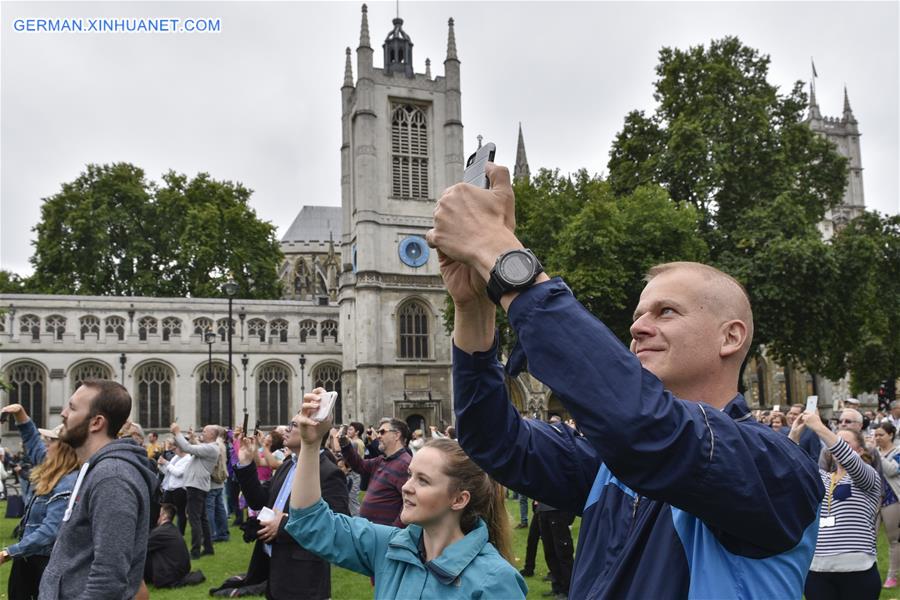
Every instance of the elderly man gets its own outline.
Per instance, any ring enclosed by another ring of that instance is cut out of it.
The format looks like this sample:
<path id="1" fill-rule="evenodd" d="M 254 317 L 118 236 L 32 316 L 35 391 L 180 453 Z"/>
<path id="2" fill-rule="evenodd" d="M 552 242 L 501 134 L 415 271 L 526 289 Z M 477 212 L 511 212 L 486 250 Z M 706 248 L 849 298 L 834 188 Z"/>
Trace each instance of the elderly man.
<path id="1" fill-rule="evenodd" d="M 583 515 L 570 593 L 573 598 L 800 598 L 818 534 L 818 509 L 824 490 L 816 467 L 788 437 L 755 423 L 737 387 L 740 367 L 751 345 L 753 322 L 749 298 L 740 284 L 719 270 L 696 263 L 672 263 L 651 268 L 633 318 L 631 353 L 604 325 L 579 304 L 563 281 L 545 276 L 538 261 L 514 235 L 514 198 L 507 169 L 488 165 L 490 191 L 461 183 L 448 189 L 437 204 L 427 241 L 439 250 L 442 276 L 455 304 L 453 372 L 454 403 L 460 442 L 467 454 L 504 485 L 553 506 Z M 497 359 L 494 300 L 506 311 L 519 343 L 507 367 L 515 375 L 527 359 L 529 372 L 555 391 L 583 432 L 521 418 L 508 399 L 506 372 Z"/>
<path id="2" fill-rule="evenodd" d="M 203 555 L 214 555 L 211 537 L 211 532 L 206 503 L 207 496 L 210 490 L 211 476 L 219 456 L 219 447 L 217 443 L 220 428 L 216 425 L 206 425 L 202 430 L 200 443 L 195 444 L 189 443 L 182 433 L 178 424 L 174 422 L 170 428 L 177 446 L 187 454 L 193 456 L 184 473 L 183 485 L 186 490 L 188 520 L 191 527 L 191 558 L 198 559 Z"/>
<path id="3" fill-rule="evenodd" d="M 862 432 L 864 421 L 862 413 L 853 408 L 845 408 L 840 414 L 838 421 L 838 430 L 849 430 Z M 866 446 L 872 458 L 872 466 L 876 469 L 880 476 L 882 475 L 882 470 L 880 454 L 874 446 Z M 819 467 L 826 470 L 830 464 L 826 457 L 826 449 L 822 447 L 819 454 L 818 461 Z"/>

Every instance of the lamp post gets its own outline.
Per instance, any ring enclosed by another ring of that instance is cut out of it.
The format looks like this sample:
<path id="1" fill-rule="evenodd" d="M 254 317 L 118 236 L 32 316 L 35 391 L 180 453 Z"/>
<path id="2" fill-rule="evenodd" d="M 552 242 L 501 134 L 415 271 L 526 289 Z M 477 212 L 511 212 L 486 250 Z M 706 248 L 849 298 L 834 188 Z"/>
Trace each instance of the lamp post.
<path id="1" fill-rule="evenodd" d="M 301 405 L 303 402 L 303 396 L 305 396 L 305 369 L 306 359 L 304 354 L 301 354 L 299 358 L 299 362 L 301 370 Z"/>
<path id="2" fill-rule="evenodd" d="M 205 338 L 204 340 L 208 345 L 209 352 L 208 357 L 208 367 L 206 376 L 207 384 L 207 406 L 208 416 L 211 416 L 212 410 L 212 345 L 216 339 L 216 335 L 210 328 L 205 334 Z M 201 415 L 204 413 L 201 409 Z M 205 425 L 206 423 L 201 424 Z"/>
<path id="3" fill-rule="evenodd" d="M 247 369 L 249 358 L 245 352 L 242 356 L 241 361 L 243 368 L 243 412 L 245 416 L 247 412 Z"/>
<path id="4" fill-rule="evenodd" d="M 222 287 L 228 298 L 228 323 L 227 327 L 228 357 L 228 393 L 227 397 L 228 411 L 228 425 L 230 428 L 233 424 L 232 406 L 233 396 L 233 378 L 232 351 L 233 325 L 232 313 L 233 305 L 233 298 L 238 290 L 238 285 L 231 277 Z"/>
<path id="5" fill-rule="evenodd" d="M 241 307 L 241 309 L 238 314 L 240 321 L 241 325 L 240 332 L 240 338 L 242 342 L 244 339 L 244 323 L 246 316 L 246 312 L 245 307 Z"/>
<path id="6" fill-rule="evenodd" d="M 121 371 L 121 382 L 124 387 L 125 381 L 125 367 L 127 359 L 124 352 L 120 354 L 119 360 Z"/>

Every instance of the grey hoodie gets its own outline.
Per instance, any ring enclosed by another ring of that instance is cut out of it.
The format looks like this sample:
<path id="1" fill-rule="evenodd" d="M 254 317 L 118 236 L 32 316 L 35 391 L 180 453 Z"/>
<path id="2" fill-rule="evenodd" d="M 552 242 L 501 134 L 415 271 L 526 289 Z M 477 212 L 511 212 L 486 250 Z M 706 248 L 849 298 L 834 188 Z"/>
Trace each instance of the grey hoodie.
<path id="1" fill-rule="evenodd" d="M 71 515 L 61 524 L 56 542 L 41 581 L 39 599 L 46 600 L 59 598 L 90 600 L 134 598 L 139 588 L 143 573 L 148 541 L 150 512 L 150 500 L 158 480 L 149 467 L 146 451 L 130 439 L 120 439 L 110 443 L 88 459 L 88 466 L 80 487 L 76 487 Z"/>

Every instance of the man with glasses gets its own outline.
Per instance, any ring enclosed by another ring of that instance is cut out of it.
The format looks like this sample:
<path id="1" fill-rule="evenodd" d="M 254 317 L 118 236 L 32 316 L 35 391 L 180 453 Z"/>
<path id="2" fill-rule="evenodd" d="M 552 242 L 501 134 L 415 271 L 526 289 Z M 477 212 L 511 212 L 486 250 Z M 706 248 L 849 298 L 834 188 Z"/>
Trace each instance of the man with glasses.
<path id="1" fill-rule="evenodd" d="M 857 410 L 853 408 L 845 408 L 840 414 L 838 421 L 838 431 L 843 430 L 862 432 L 864 423 L 863 415 Z M 872 458 L 872 465 L 876 470 L 881 477 L 882 475 L 882 469 L 880 455 L 876 448 L 872 445 L 867 444 L 866 448 Z M 818 457 L 818 461 L 820 468 L 828 470 L 829 463 L 826 458 L 826 450 L 823 446 Z"/>
<path id="2" fill-rule="evenodd" d="M 266 506 L 276 513 L 272 520 L 261 522 L 251 563 L 268 564 L 266 597 L 270 600 L 301 599 L 317 600 L 331 598 L 331 580 L 329 563 L 299 546 L 294 538 L 285 531 L 292 482 L 296 472 L 296 457 L 302 444 L 296 415 L 285 431 L 284 444 L 293 452 L 275 472 L 270 480 L 261 484 L 257 476 L 255 459 L 258 454 L 258 443 L 254 437 L 245 437 L 240 441 L 239 462 L 234 472 L 249 507 L 259 512 Z M 345 476 L 323 447 L 320 451 L 320 482 L 323 498 L 334 512 L 349 515 L 349 499 Z M 266 562 L 260 553 L 266 554 L 270 559 Z M 302 581 L 303 585 L 297 586 L 296 581 Z M 248 580 L 246 584 L 256 583 Z"/>
<path id="3" fill-rule="evenodd" d="M 409 428 L 405 422 L 397 419 L 392 419 L 381 423 L 375 433 L 379 441 L 379 448 L 385 455 L 363 460 L 354 449 L 349 439 L 345 437 L 340 438 L 341 453 L 348 466 L 354 471 L 362 475 L 369 474 L 369 482 L 367 491 L 360 509 L 359 515 L 375 523 L 400 527 L 404 527 L 399 517 L 403 506 L 402 489 L 408 478 L 408 472 L 411 456 L 406 449 L 410 435 Z"/>

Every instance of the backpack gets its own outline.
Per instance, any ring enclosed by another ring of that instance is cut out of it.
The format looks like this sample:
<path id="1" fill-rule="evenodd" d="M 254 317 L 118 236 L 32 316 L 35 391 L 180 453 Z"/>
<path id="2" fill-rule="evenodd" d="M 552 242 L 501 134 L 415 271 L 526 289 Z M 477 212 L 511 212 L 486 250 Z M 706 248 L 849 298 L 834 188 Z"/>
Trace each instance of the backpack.
<path id="1" fill-rule="evenodd" d="M 218 442 L 219 454 L 215 466 L 210 476 L 212 481 L 218 484 L 224 483 L 228 478 L 228 473 L 226 463 L 226 452 L 223 444 Z"/>

